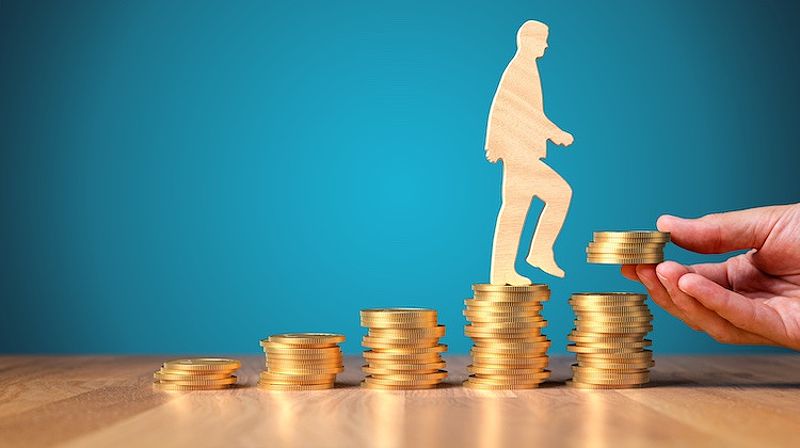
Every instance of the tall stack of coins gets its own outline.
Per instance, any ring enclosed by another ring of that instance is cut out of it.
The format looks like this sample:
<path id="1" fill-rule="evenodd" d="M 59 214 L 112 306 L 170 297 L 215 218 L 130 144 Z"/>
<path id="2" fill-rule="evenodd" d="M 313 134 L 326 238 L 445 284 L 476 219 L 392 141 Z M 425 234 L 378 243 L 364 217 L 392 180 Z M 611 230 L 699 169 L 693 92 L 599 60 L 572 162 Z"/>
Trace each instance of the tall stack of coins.
<path id="1" fill-rule="evenodd" d="M 160 369 L 154 373 L 155 380 L 154 385 L 157 389 L 171 391 L 211 390 L 231 388 L 237 383 L 237 377 L 233 374 L 242 366 L 238 360 L 219 358 L 195 358 L 193 359 L 179 359 L 165 362 Z"/>
<path id="2" fill-rule="evenodd" d="M 587 262 L 599 264 L 654 264 L 662 262 L 664 258 L 663 248 L 670 240 L 670 233 L 654 231 L 605 231 L 603 232 L 594 232 L 594 240 L 590 242 L 586 250 L 587 254 Z"/>
<path id="3" fill-rule="evenodd" d="M 575 327 L 567 339 L 574 343 L 567 346 L 568 350 L 577 354 L 577 364 L 572 365 L 573 379 L 567 383 L 573 387 L 597 389 L 628 388 L 641 386 L 649 381 L 649 370 L 654 364 L 651 351 L 644 348 L 653 343 L 643 337 L 652 330 L 652 316 L 645 302 L 647 296 L 643 294 L 627 293 L 577 293 L 572 295 L 569 301 L 576 315 Z"/>
<path id="4" fill-rule="evenodd" d="M 441 356 L 448 346 L 439 343 L 439 339 L 445 335 L 445 326 L 437 324 L 437 311 L 430 309 L 416 308 L 363 309 L 360 314 L 361 326 L 368 328 L 368 335 L 363 337 L 362 345 L 370 349 L 364 352 L 366 363 L 362 368 L 366 376 L 361 386 L 373 389 L 427 389 L 437 387 L 447 376 L 446 365 Z"/>
<path id="5" fill-rule="evenodd" d="M 551 342 L 540 331 L 548 324 L 540 314 L 543 302 L 549 299 L 550 291 L 547 285 L 535 284 L 528 286 L 507 286 L 476 284 L 473 288 L 474 298 L 465 300 L 466 309 L 463 313 L 471 324 L 465 326 L 465 334 L 475 342 L 471 352 L 473 363 L 467 368 L 471 374 L 463 386 L 476 389 L 528 389 L 535 388 L 549 377 L 547 350 Z"/>
<path id="6" fill-rule="evenodd" d="M 345 336 L 340 334 L 324 333 L 288 333 L 275 335 L 260 341 L 266 356 L 266 370 L 261 372 L 258 387 L 265 390 L 276 390 L 280 391 L 329 389 L 334 387 L 336 375 L 344 370 L 342 353 L 338 344 L 345 340 Z"/>

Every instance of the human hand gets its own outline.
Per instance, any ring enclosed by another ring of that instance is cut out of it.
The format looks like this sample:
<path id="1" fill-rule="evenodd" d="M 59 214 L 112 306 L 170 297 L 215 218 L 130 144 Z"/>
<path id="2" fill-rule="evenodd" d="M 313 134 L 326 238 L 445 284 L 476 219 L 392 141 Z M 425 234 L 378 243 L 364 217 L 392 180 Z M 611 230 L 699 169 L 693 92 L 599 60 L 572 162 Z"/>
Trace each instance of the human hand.
<path id="1" fill-rule="evenodd" d="M 551 139 L 554 144 L 562 146 L 568 146 L 572 144 L 575 138 L 568 132 L 559 129 Z"/>
<path id="2" fill-rule="evenodd" d="M 708 215 L 698 219 L 683 219 L 666 215 L 659 218 L 657 226 L 660 231 L 670 232 L 673 242 L 686 249 L 705 254 L 721 253 L 752 248 L 748 253 L 732 257 L 721 263 L 711 263 L 686 266 L 669 261 L 656 265 L 627 265 L 622 267 L 623 275 L 644 285 L 655 302 L 671 314 L 682 320 L 693 329 L 706 332 L 718 342 L 736 344 L 778 345 L 800 351 L 800 204 L 765 207 L 725 213 Z"/>

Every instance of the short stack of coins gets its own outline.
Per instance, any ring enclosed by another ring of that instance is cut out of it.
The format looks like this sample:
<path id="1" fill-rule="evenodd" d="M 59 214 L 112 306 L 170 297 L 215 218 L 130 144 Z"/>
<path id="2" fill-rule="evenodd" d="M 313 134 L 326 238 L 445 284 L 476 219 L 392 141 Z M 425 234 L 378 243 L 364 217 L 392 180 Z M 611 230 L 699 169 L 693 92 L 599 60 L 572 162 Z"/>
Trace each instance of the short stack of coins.
<path id="1" fill-rule="evenodd" d="M 474 345 L 471 351 L 472 363 L 468 368 L 470 376 L 463 386 L 474 389 L 535 389 L 551 375 L 547 369 L 548 361 L 547 351 L 551 343 L 541 331 L 548 324 L 541 315 L 542 303 L 550 299 L 550 291 L 547 285 L 535 284 L 528 286 L 508 286 L 477 284 L 473 286 L 474 297 L 465 301 L 466 308 L 463 314 L 471 324 L 465 326 L 465 334 L 473 340 Z"/>
<path id="2" fill-rule="evenodd" d="M 437 311 L 430 309 L 418 308 L 363 309 L 360 314 L 361 326 L 368 328 L 368 335 L 363 337 L 362 345 L 370 349 L 363 353 L 366 363 L 362 368 L 366 376 L 362 384 L 364 388 L 398 390 L 435 388 L 447 377 L 446 364 L 441 355 L 448 347 L 438 341 L 445 335 L 445 326 L 437 324 Z"/>
<path id="3" fill-rule="evenodd" d="M 326 333 L 285 333 L 271 336 L 260 341 L 266 356 L 266 369 L 260 373 L 258 387 L 264 390 L 283 391 L 330 389 L 334 387 L 337 374 L 344 371 L 342 349 L 337 345 L 345 340 L 345 336 L 340 334 Z"/>
<path id="4" fill-rule="evenodd" d="M 586 249 L 587 257 L 587 262 L 598 264 L 657 264 L 664 260 L 663 248 L 670 240 L 670 233 L 655 231 L 604 231 L 602 232 L 594 232 L 594 237 Z"/>
<path id="5" fill-rule="evenodd" d="M 644 294 L 608 292 L 610 293 L 574 293 L 569 301 L 576 315 L 575 327 L 567 339 L 573 343 L 567 346 L 568 351 L 577 353 L 577 364 L 572 365 L 573 379 L 567 383 L 573 387 L 593 389 L 605 389 L 638 387 L 649 382 L 649 370 L 654 364 L 651 350 L 645 349 L 653 343 L 645 338 L 646 334 L 652 330 L 652 316 L 645 301 L 648 296 Z"/>
<path id="6" fill-rule="evenodd" d="M 233 374 L 241 367 L 241 363 L 237 360 L 221 358 L 194 358 L 192 359 L 179 359 L 165 362 L 160 369 L 154 373 L 154 387 L 161 390 L 174 391 L 211 390 L 233 388 L 237 382 L 237 377 Z"/>

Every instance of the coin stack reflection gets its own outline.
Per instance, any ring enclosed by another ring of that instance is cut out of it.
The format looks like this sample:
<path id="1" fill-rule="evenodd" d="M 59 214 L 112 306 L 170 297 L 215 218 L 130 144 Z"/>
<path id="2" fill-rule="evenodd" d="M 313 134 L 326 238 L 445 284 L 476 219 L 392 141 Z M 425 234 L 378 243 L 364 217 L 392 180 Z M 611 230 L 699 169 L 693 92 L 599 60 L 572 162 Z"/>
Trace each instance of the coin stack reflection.
<path id="1" fill-rule="evenodd" d="M 329 389 L 334 387 L 337 374 L 343 371 L 343 358 L 341 350 L 338 344 L 345 340 L 345 336 L 340 334 L 324 333 L 289 333 L 271 336 L 261 341 L 266 357 L 266 370 L 261 372 L 258 387 L 265 390 L 272 390 L 283 391 Z"/>
<path id="2" fill-rule="evenodd" d="M 547 324 L 541 315 L 542 303 L 550 299 L 550 291 L 547 285 L 537 284 L 526 286 L 508 286 L 473 284 L 474 297 L 465 301 L 466 309 L 463 314 L 472 324 L 465 326 L 465 334 L 473 339 L 474 345 L 471 351 L 472 363 L 468 368 L 470 375 L 464 386 L 475 389 L 527 389 L 536 388 L 550 376 L 550 371 L 546 369 L 548 362 L 547 351 L 551 343 L 541 331 Z"/>
<path id="3" fill-rule="evenodd" d="M 362 310 L 360 314 L 361 326 L 368 328 L 368 335 L 363 337 L 362 345 L 370 349 L 363 353 L 366 363 L 362 368 L 366 376 L 362 384 L 364 388 L 401 390 L 408 389 L 428 389 L 436 387 L 447 377 L 446 365 L 441 355 L 448 347 L 438 342 L 445 334 L 445 326 L 437 324 L 437 312 L 431 309 L 419 308 L 384 308 Z"/>
<path id="4" fill-rule="evenodd" d="M 629 388 L 641 386 L 649 381 L 649 370 L 654 364 L 651 351 L 644 349 L 653 342 L 644 338 L 647 333 L 652 330 L 652 316 L 645 302 L 647 296 L 643 294 L 625 293 L 577 293 L 572 295 L 569 301 L 576 315 L 575 327 L 567 338 L 573 343 L 568 346 L 568 350 L 577 354 L 577 364 L 572 365 L 573 379 L 568 384 L 574 387 L 596 389 Z"/>

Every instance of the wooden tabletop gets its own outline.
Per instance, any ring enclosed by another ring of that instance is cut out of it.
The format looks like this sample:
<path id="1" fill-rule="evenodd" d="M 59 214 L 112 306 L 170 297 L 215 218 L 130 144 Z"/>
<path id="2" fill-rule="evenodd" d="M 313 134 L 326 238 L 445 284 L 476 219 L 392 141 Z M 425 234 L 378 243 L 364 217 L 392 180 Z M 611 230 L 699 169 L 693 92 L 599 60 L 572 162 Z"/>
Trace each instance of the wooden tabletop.
<path id="1" fill-rule="evenodd" d="M 603 391 L 576 390 L 564 386 L 572 358 L 557 357 L 550 362 L 554 381 L 537 390 L 488 392 L 462 389 L 468 357 L 448 357 L 449 387 L 430 391 L 373 391 L 359 388 L 361 358 L 349 356 L 338 388 L 326 391 L 268 393 L 252 387 L 263 364 L 263 357 L 243 357 L 242 386 L 234 390 L 175 393 L 156 392 L 151 386 L 152 374 L 166 357 L 72 357 L 0 356 L 0 447 L 68 446 L 73 447 L 228 447 L 239 446 L 280 447 L 369 447 L 576 446 L 621 447 L 696 446 L 798 446 L 800 435 L 800 355 L 750 356 L 657 357 L 651 388 Z"/>

